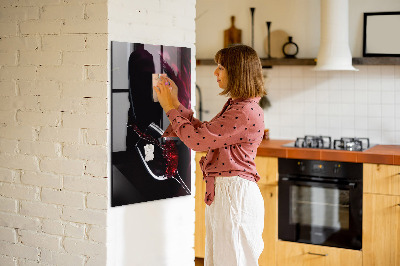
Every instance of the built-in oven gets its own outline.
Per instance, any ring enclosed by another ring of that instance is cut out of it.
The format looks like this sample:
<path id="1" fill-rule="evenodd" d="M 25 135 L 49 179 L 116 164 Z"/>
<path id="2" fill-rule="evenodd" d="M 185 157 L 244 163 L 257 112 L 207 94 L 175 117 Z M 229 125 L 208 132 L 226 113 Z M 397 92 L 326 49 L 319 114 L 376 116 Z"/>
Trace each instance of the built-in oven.
<path id="1" fill-rule="evenodd" d="M 363 171 L 362 164 L 357 163 L 311 160 L 285 159 L 281 157 L 278 161 L 279 182 L 278 207 L 278 238 L 282 240 L 351 249 L 361 250 L 362 246 L 362 177 Z"/>

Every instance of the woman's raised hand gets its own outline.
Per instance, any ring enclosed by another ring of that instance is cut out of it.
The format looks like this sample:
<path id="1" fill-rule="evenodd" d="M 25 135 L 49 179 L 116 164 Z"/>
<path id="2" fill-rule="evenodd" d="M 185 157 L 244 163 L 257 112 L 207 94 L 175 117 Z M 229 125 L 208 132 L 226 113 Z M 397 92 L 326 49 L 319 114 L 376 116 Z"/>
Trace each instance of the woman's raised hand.
<path id="1" fill-rule="evenodd" d="M 166 114 L 169 110 L 177 108 L 174 106 L 175 97 L 177 101 L 177 87 L 173 81 L 168 78 L 162 77 L 161 77 L 158 82 L 156 86 L 153 86 L 153 89 L 157 95 L 157 97 L 162 108 L 163 108 L 165 112 Z M 174 86 L 176 89 L 175 88 L 176 94 L 174 91 Z"/>

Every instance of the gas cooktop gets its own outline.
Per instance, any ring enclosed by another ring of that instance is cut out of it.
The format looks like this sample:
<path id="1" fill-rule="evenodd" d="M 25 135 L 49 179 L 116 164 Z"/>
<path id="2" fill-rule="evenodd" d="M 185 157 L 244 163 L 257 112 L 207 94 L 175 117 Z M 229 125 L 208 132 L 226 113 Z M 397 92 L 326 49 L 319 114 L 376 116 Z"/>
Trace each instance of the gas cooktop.
<path id="1" fill-rule="evenodd" d="M 317 136 L 307 135 L 303 137 L 298 137 L 295 142 L 289 143 L 282 146 L 288 147 L 305 148 L 330 149 L 336 150 L 355 151 L 362 151 L 366 150 L 370 148 L 375 145 L 370 145 L 369 138 L 344 137 L 337 139 L 332 142 L 331 137 L 329 136 Z"/>

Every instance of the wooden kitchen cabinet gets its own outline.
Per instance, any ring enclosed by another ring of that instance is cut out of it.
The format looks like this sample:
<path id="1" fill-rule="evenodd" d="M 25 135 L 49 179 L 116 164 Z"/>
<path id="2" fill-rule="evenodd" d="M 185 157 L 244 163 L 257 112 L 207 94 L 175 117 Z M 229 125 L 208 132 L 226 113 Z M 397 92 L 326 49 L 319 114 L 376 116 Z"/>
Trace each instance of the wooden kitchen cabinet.
<path id="1" fill-rule="evenodd" d="M 197 152 L 195 156 L 196 167 L 195 174 L 195 185 L 196 189 L 195 200 L 195 257 L 204 258 L 205 254 L 205 208 L 204 197 L 206 189 L 205 184 L 203 180 L 203 174 L 200 168 L 199 163 L 201 157 L 207 154 L 204 152 Z"/>
<path id="2" fill-rule="evenodd" d="M 382 265 L 393 266 L 400 266 L 400 196 L 373 194 L 365 193 L 363 196 L 363 250 L 363 266 L 378 266 Z"/>
<path id="3" fill-rule="evenodd" d="M 362 253 L 361 251 L 346 249 L 322 246 L 299 243 L 283 241 L 277 241 L 277 266 L 348 266 L 362 266 Z"/>
<path id="4" fill-rule="evenodd" d="M 363 166 L 363 193 L 373 193 L 389 195 L 400 195 L 400 166 L 395 165 L 373 164 L 369 164 L 365 163 Z"/>
<path id="5" fill-rule="evenodd" d="M 255 163 L 256 165 L 257 171 L 261 177 L 259 181 L 258 182 L 259 185 L 277 185 L 278 183 L 278 158 L 259 156 L 258 155 L 255 159 Z"/>
<path id="6" fill-rule="evenodd" d="M 277 217 L 278 209 L 278 186 L 259 185 L 260 190 L 262 194 L 264 201 L 264 207 L 265 211 L 264 218 L 264 228 L 263 233 L 264 249 L 259 259 L 259 266 L 267 266 L 276 265 L 276 254 L 277 232 L 277 225 L 278 221 Z"/>

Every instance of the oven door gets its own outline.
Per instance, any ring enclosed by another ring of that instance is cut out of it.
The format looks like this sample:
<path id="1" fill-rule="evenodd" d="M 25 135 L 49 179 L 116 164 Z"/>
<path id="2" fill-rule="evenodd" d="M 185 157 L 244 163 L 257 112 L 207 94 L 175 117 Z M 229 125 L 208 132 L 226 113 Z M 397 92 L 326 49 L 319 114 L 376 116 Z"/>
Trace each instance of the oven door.
<path id="1" fill-rule="evenodd" d="M 282 240 L 328 246 L 360 250 L 362 246 L 362 181 L 356 182 L 339 181 L 332 179 L 328 180 L 312 177 L 284 177 L 280 176 L 279 184 L 278 225 L 278 238 Z"/>

